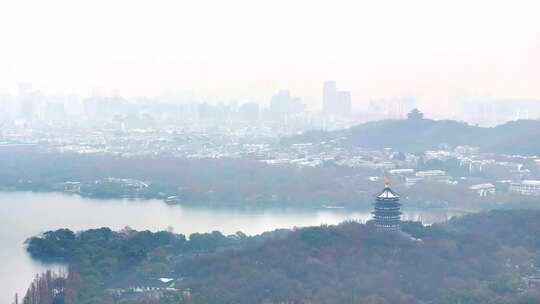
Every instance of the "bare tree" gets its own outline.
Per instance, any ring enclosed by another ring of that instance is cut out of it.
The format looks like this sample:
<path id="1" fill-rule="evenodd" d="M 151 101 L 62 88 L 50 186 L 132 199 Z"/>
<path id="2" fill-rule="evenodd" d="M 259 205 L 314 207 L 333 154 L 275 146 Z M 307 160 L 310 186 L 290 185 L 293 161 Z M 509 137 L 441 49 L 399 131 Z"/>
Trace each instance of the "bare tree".
<path id="1" fill-rule="evenodd" d="M 59 295 L 64 293 L 64 284 L 65 276 L 63 272 L 55 273 L 49 270 L 41 275 L 36 275 L 35 279 L 31 284 L 26 293 L 25 297 L 23 299 L 22 304 L 52 304 L 55 297 Z M 18 300 L 16 295 L 15 303 L 18 304 Z"/>

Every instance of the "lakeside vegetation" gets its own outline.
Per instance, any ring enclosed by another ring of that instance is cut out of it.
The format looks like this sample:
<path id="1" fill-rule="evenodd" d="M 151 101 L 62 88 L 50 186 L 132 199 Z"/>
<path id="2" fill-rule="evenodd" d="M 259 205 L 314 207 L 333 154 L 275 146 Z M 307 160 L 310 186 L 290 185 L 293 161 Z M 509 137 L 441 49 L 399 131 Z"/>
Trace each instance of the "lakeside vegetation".
<path id="1" fill-rule="evenodd" d="M 227 159 L 185 159 L 168 155 L 123 157 L 118 155 L 62 153 L 47 151 L 38 147 L 12 147 L 0 149 L 0 170 L 4 173 L 0 177 L 0 183 L 5 190 L 56 191 L 74 193 L 89 197 L 102 198 L 124 198 L 165 199 L 173 197 L 170 203 L 177 204 L 258 207 L 279 207 L 277 206 L 319 208 L 323 205 L 344 205 L 353 206 L 371 197 L 371 192 L 366 191 L 376 183 L 359 182 L 345 178 L 354 175 L 368 176 L 374 172 L 370 170 L 355 170 L 331 166 L 316 168 L 299 168 L 287 165 L 279 166 L 272 166 L 253 160 Z"/>
<path id="2" fill-rule="evenodd" d="M 193 234 L 188 237 L 170 232 L 135 231 L 128 229 L 116 232 L 106 228 L 89 230 L 75 233 L 66 229 L 47 232 L 28 240 L 28 250 L 34 257 L 42 260 L 61 259 L 70 265 L 70 274 L 79 278 L 80 284 L 69 291 L 76 294 L 76 303 L 216 303 L 355 303 L 452 304 L 457 303 L 484 304 L 515 304 L 538 303 L 540 299 L 540 211 L 516 210 L 512 211 L 493 211 L 469 215 L 427 227 L 415 222 L 403 223 L 403 234 L 382 233 L 369 225 L 349 221 L 336 226 L 325 226 L 288 230 L 281 230 L 250 237 L 240 233 L 226 237 L 218 232 Z"/>
<path id="3" fill-rule="evenodd" d="M 366 168 L 352 168 L 327 164 L 315 168 L 286 165 L 269 165 L 253 160 L 231 159 L 191 159 L 179 158 L 169 155 L 146 155 L 127 157 L 108 154 L 90 154 L 60 153 L 33 146 L 19 146 L 0 148 L 0 182 L 3 190 L 36 191 L 53 191 L 78 194 L 85 197 L 104 198 L 160 199 L 170 204 L 179 204 L 195 206 L 210 206 L 252 208 L 271 208 L 276 207 L 299 208 L 321 208 L 325 206 L 340 206 L 364 210 L 371 207 L 372 194 L 381 187 L 381 181 L 371 180 L 369 176 L 381 176 L 383 172 Z M 465 210 L 481 210 L 500 208 L 503 204 L 509 208 L 536 207 L 535 199 L 523 196 L 509 195 L 502 191 L 495 197 L 481 198 L 465 184 L 455 185 L 424 182 L 407 189 L 408 195 L 402 199 L 407 206 L 426 208 L 432 207 Z M 458 170 L 455 159 L 444 163 L 428 161 L 418 166 L 423 170 L 443 168 L 451 172 Z M 396 188 L 404 187 L 402 182 Z"/>

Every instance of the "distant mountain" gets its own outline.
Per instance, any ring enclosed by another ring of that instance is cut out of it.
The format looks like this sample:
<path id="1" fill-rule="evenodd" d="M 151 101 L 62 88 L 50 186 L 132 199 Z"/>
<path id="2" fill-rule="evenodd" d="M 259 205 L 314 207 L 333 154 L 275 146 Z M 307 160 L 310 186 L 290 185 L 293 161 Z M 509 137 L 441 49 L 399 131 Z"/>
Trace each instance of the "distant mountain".
<path id="1" fill-rule="evenodd" d="M 511 154 L 534 155 L 540 154 L 540 120 L 520 120 L 489 128 L 474 126 L 461 122 L 450 120 L 407 119 L 405 120 L 386 120 L 369 122 L 355 126 L 345 130 L 329 132 L 319 131 L 311 131 L 301 135 L 284 139 L 282 143 L 314 142 L 331 140 L 342 137 L 346 137 L 345 143 L 362 147 L 380 149 L 389 147 L 397 150 L 409 152 L 419 152 L 439 147 L 442 143 L 453 147 L 461 145 L 479 146 L 483 152 L 493 152 Z"/>

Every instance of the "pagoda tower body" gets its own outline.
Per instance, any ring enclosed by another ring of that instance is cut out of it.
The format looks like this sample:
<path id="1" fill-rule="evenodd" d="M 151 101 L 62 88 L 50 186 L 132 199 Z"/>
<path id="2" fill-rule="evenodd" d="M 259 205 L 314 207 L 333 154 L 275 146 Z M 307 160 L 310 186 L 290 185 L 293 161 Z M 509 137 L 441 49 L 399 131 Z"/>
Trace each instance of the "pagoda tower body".
<path id="1" fill-rule="evenodd" d="M 374 204 L 374 211 L 372 212 L 374 220 L 374 225 L 378 228 L 385 231 L 400 231 L 401 213 L 400 209 L 401 205 L 399 201 L 400 196 L 390 188 L 389 184 L 387 183 L 384 188 L 376 197 L 376 201 Z"/>

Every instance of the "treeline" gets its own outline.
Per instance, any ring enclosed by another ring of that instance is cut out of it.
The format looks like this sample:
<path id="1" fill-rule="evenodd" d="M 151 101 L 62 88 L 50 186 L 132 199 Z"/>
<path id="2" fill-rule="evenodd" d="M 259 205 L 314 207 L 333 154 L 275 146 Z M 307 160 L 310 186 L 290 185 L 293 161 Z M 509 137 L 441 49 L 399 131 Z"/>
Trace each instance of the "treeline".
<path id="1" fill-rule="evenodd" d="M 115 232 L 107 228 L 101 228 L 75 233 L 67 229 L 46 232 L 39 236 L 30 238 L 26 243 L 28 251 L 33 258 L 49 261 L 54 260 L 68 263 L 70 267 L 69 275 L 82 279 L 70 280 L 78 283 L 71 290 L 76 290 L 75 303 L 114 303 L 114 298 L 103 290 L 110 288 L 119 288 L 123 289 L 133 286 L 143 286 L 150 283 L 150 278 L 169 277 L 178 277 L 179 275 L 171 266 L 171 262 L 190 257 L 204 255 L 228 248 L 237 248 L 249 242 L 259 243 L 271 237 L 276 237 L 286 234 L 286 230 L 279 230 L 254 237 L 249 237 L 240 232 L 233 235 L 226 236 L 219 232 L 205 233 L 193 233 L 187 239 L 185 235 L 164 231 L 156 232 L 144 231 L 138 232 L 127 228 L 119 232 Z"/>
<path id="2" fill-rule="evenodd" d="M 84 196 L 103 198 L 121 198 L 125 197 L 155 199 L 165 199 L 170 196 L 175 197 L 170 203 L 200 206 L 227 206 L 260 208 L 275 207 L 319 208 L 325 205 L 364 209 L 370 209 L 374 194 L 380 190 L 382 182 L 369 180 L 368 176 L 381 176 L 383 172 L 366 169 L 342 167 L 330 164 L 314 168 L 301 168 L 289 165 L 269 165 L 251 160 L 227 159 L 184 159 L 166 155 L 125 157 L 108 154 L 91 155 L 51 152 L 38 147 L 0 147 L 0 189 L 18 190 L 74 192 Z M 420 183 L 407 190 L 408 194 L 402 201 L 409 207 L 425 207 L 423 203 L 428 202 L 431 206 L 448 207 L 467 210 L 476 210 L 492 208 L 491 202 L 513 202 L 515 206 L 524 204 L 522 197 L 497 198 L 492 200 L 481 199 L 465 185 L 453 185 Z M 135 185 L 124 185 L 122 180 L 135 180 Z M 396 179 L 398 193 L 404 181 Z M 431 168 L 441 168 L 440 164 L 426 164 Z"/>
<path id="3" fill-rule="evenodd" d="M 390 147 L 399 151 L 420 152 L 437 148 L 442 144 L 453 146 L 467 145 L 479 147 L 485 152 L 489 152 L 509 154 L 540 155 L 540 142 L 532 139 L 540 137 L 540 120 L 522 120 L 510 122 L 491 128 L 485 128 L 466 124 L 461 122 L 449 120 L 437 120 L 423 119 L 421 120 L 386 120 L 369 122 L 343 130 L 330 132 L 316 131 L 311 131 L 299 136 L 284 139 L 282 143 L 315 142 L 329 140 L 345 136 L 348 144 L 379 149 Z"/>
<path id="4" fill-rule="evenodd" d="M 540 265 L 540 211 L 495 211 L 456 218 L 444 223 L 426 227 L 416 222 L 403 222 L 403 233 L 385 233 L 363 224 L 348 222 L 335 226 L 323 226 L 281 231 L 250 237 L 240 234 L 225 236 L 220 233 L 194 234 L 189 237 L 168 232 L 128 231 L 114 232 L 105 228 L 77 233 L 61 230 L 47 233 L 29 240 L 28 249 L 37 258 L 64 258 L 80 276 L 80 291 L 77 303 L 120 303 L 105 290 L 139 284 L 148 278 L 162 277 L 175 278 L 174 287 L 180 290 L 190 290 L 190 303 L 220 304 L 231 303 L 299 303 L 456 304 L 515 304 L 540 303 Z M 169 303 L 164 298 L 157 303 Z"/>
<path id="5" fill-rule="evenodd" d="M 535 285 L 530 285 L 530 278 L 538 275 L 540 256 L 540 213 L 529 211 L 504 212 L 497 211 L 455 219 L 447 223 L 425 227 L 417 223 L 404 223 L 403 230 L 414 239 L 405 235 L 381 233 L 367 226 L 356 223 L 345 223 L 337 226 L 305 228 L 294 231 L 284 239 L 269 241 L 260 246 L 193 259 L 177 265 L 177 269 L 189 274 L 185 282 L 195 290 L 200 303 L 319 303 L 444 304 L 467 303 L 473 304 L 512 303 L 540 303 L 540 293 Z"/>
<path id="6" fill-rule="evenodd" d="M 302 168 L 286 165 L 272 166 L 253 160 L 227 159 L 185 159 L 168 155 L 123 157 L 109 154 L 89 155 L 46 151 L 38 147 L 0 147 L 0 186 L 4 189 L 39 191 L 65 191 L 67 186 L 69 191 L 76 191 L 86 196 L 118 198 L 128 196 L 143 198 L 165 198 L 169 196 L 176 196 L 176 201 L 183 204 L 234 205 L 253 207 L 278 206 L 299 207 L 319 207 L 323 205 L 343 205 L 354 206 L 371 198 L 371 194 L 377 191 L 380 185 L 367 181 L 365 177 L 373 175 L 373 171 L 326 166 L 315 168 Z M 149 186 L 135 190 L 131 187 L 122 187 L 120 183 L 95 182 L 105 180 L 111 177 L 118 179 L 132 179 L 144 182 Z M 73 185 L 66 185 L 65 182 L 80 182 L 80 189 L 73 189 Z M 350 180 L 350 176 L 363 176 L 361 180 Z"/>

